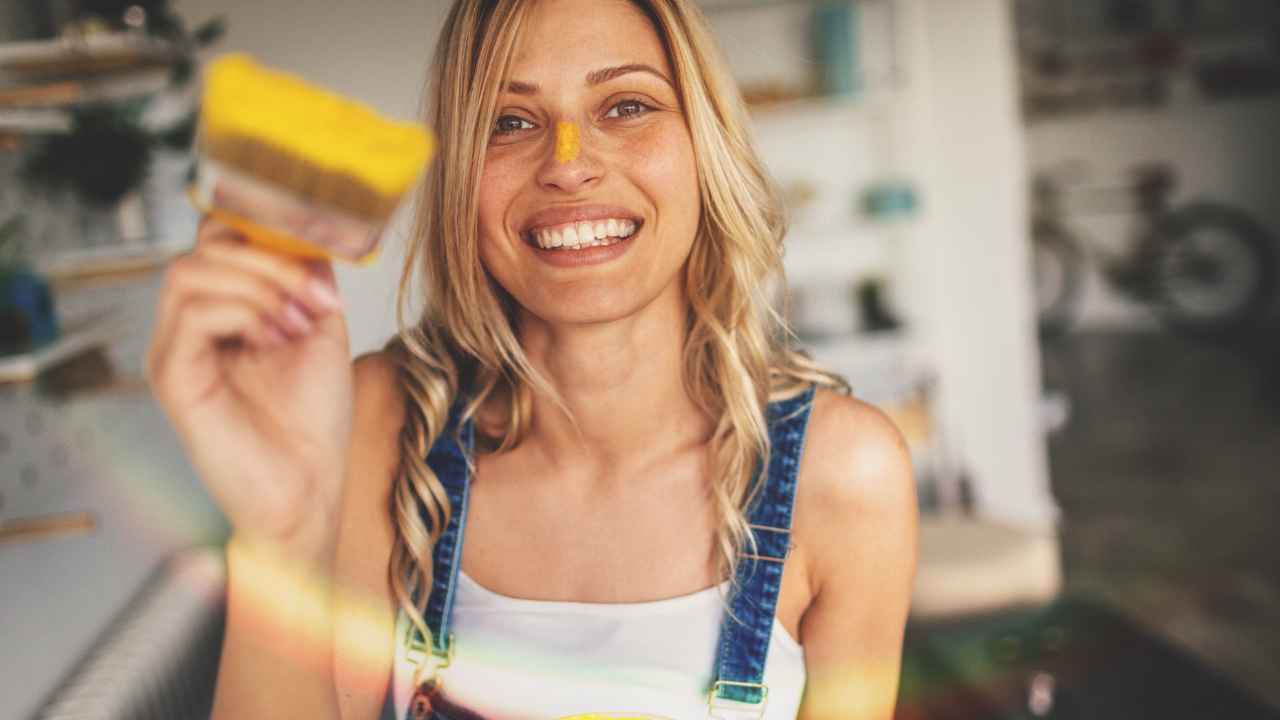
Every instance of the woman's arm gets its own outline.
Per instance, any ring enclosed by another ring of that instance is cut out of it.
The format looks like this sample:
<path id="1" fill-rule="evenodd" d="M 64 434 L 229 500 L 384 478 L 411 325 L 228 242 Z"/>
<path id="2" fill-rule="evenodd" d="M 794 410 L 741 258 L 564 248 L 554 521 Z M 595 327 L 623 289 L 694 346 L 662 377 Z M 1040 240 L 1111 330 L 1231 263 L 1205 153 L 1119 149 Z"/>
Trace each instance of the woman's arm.
<path id="1" fill-rule="evenodd" d="M 345 490 L 337 553 L 334 639 L 335 643 L 334 677 L 341 720 L 377 720 L 393 673 L 395 613 L 398 609 L 388 583 L 388 568 L 395 535 L 389 510 L 400 459 L 400 440 L 406 409 L 394 364 L 381 352 L 361 356 L 355 363 L 355 413 L 349 475 Z"/>
<path id="2" fill-rule="evenodd" d="M 227 545 L 228 586 L 226 628 L 216 685 L 212 719 L 293 718 L 315 720 L 339 720 L 332 675 L 332 633 L 333 599 L 328 580 L 331 572 L 333 547 L 318 549 L 301 562 L 302 553 L 246 544 L 236 536 Z"/>
<path id="3" fill-rule="evenodd" d="M 227 547 L 229 578 L 227 624 L 215 698 L 213 718 L 304 718 L 312 720 L 374 720 L 379 714 L 392 669 L 394 610 L 386 574 L 393 534 L 387 509 L 391 485 L 397 465 L 397 440 L 404 407 L 398 404 L 394 369 L 379 355 L 358 358 L 353 367 L 354 403 L 351 447 L 347 459 L 337 542 L 303 552 L 251 546 L 234 537 Z"/>
<path id="4" fill-rule="evenodd" d="M 917 559 L 917 509 L 914 478 L 908 449 L 895 425 L 876 408 L 851 398 L 822 392 L 811 417 L 799 485 L 795 523 L 797 542 L 808 561 L 813 599 L 800 624 L 808 678 L 799 715 L 800 720 L 889 720 L 893 715 L 899 680 L 903 639 Z"/>

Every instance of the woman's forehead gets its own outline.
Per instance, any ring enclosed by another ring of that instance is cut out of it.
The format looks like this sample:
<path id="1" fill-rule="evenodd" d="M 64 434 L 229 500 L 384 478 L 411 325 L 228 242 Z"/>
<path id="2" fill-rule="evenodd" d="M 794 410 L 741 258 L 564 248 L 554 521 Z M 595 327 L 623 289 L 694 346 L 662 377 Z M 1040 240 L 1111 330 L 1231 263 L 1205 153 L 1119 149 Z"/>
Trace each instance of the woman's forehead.
<path id="1" fill-rule="evenodd" d="M 631 0 L 537 0 L 529 10 L 513 59 L 510 80 L 540 85 L 559 82 L 583 82 L 588 75 L 601 69 L 631 64 L 647 64 L 657 69 L 670 79 L 670 68 L 663 43 L 648 16 Z"/>

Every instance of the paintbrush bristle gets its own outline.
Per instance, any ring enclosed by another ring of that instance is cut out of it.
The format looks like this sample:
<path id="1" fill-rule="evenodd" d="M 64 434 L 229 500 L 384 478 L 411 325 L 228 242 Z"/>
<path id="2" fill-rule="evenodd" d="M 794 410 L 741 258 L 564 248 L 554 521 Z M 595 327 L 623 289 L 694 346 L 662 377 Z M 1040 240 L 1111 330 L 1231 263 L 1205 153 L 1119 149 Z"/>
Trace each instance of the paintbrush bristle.
<path id="1" fill-rule="evenodd" d="M 422 125 L 384 119 L 371 109 L 288 74 L 264 68 L 246 56 L 236 54 L 222 57 L 209 66 L 201 115 L 200 151 L 215 161 L 286 190 L 303 200 L 338 210 L 379 225 L 395 211 L 405 191 L 418 179 L 434 148 L 431 136 Z"/>

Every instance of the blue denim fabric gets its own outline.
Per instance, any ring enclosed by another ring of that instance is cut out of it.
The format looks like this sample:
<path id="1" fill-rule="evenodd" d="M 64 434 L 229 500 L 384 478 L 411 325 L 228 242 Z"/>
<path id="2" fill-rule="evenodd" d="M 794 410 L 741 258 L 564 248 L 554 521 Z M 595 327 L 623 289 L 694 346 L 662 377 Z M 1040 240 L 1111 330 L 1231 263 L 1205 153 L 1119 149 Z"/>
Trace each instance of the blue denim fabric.
<path id="1" fill-rule="evenodd" d="M 755 549 L 744 547 L 736 575 L 737 585 L 721 627 L 712 688 L 716 699 L 756 704 L 764 700 L 761 690 L 785 558 L 789 555 L 791 523 L 798 471 L 814 390 L 812 386 L 795 398 L 769 404 L 767 415 L 771 446 L 769 468 L 746 513 L 755 541 Z M 453 639 L 449 633 L 456 581 L 460 566 L 470 480 L 469 460 L 474 444 L 474 425 L 459 421 L 464 403 L 461 399 L 455 404 L 447 427 L 428 454 L 427 463 L 440 480 L 453 507 L 450 522 L 434 549 L 435 572 L 424 618 L 434 634 L 431 651 L 443 659 L 449 656 Z M 459 720 L 470 714 L 451 715 L 436 709 L 430 720 Z M 410 647 L 425 648 L 425 639 L 414 630 Z M 414 720 L 412 702 L 406 718 Z M 421 505 L 424 521 L 430 524 L 430 519 Z"/>
<path id="2" fill-rule="evenodd" d="M 426 461 L 443 486 L 452 508 L 449 523 L 433 548 L 434 569 L 432 586 L 427 602 L 424 619 L 432 634 L 431 648 L 427 648 L 425 639 L 416 628 L 411 629 L 409 644 L 411 650 L 430 653 L 443 660 L 451 657 L 453 638 L 450 630 L 455 587 L 461 564 L 461 551 L 465 529 L 470 485 L 470 459 L 474 445 L 474 425 L 460 420 L 466 402 L 460 397 L 452 406 L 447 425 L 428 453 Z M 424 690 L 418 688 L 405 713 L 407 720 L 427 720 L 415 713 L 416 696 Z M 460 720 L 463 716 L 451 717 L 434 709 L 429 720 Z M 431 517 L 420 499 L 417 507 L 425 524 L 431 526 Z M 394 715 L 389 692 L 382 716 Z M 438 695 L 433 692 L 432 704 L 439 704 Z"/>
<path id="3" fill-rule="evenodd" d="M 463 406 L 460 401 L 453 406 L 447 427 L 428 453 L 427 464 L 433 470 L 444 487 L 452 508 L 451 520 L 434 547 L 434 577 L 424 619 L 433 633 L 432 652 L 442 657 L 448 657 L 451 650 L 452 638 L 450 629 L 456 579 L 461 565 L 461 551 L 466 522 L 470 483 L 470 462 L 474 441 L 474 428 L 471 422 L 459 423 Z M 422 637 L 415 632 L 416 639 L 420 642 Z"/>
<path id="4" fill-rule="evenodd" d="M 755 543 L 754 553 L 749 545 L 741 550 L 736 577 L 736 588 L 722 624 L 712 689 L 715 699 L 757 704 L 763 701 L 762 686 L 784 565 L 790 549 L 791 526 L 798 472 L 814 390 L 812 385 L 804 393 L 791 399 L 770 404 L 767 411 L 771 446 L 768 472 L 747 511 L 747 518 Z"/>

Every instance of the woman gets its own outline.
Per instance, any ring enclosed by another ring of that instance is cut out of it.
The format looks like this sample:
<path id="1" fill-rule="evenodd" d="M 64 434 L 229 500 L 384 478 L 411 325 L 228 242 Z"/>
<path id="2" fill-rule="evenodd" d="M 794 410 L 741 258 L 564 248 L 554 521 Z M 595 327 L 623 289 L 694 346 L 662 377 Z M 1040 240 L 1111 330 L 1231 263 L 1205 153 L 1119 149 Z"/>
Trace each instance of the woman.
<path id="1" fill-rule="evenodd" d="M 916 549 L 914 482 L 902 438 L 881 412 L 838 391 L 842 384 L 789 349 L 760 289 L 780 272 L 781 209 L 749 142 L 742 104 L 691 0 L 457 0 L 438 43 L 430 121 L 443 139 L 443 154 L 427 181 L 401 287 L 402 310 L 414 304 L 414 272 L 425 275 L 426 309 L 383 349 L 349 364 L 345 325 L 329 267 L 275 257 L 247 246 L 227 227 L 206 220 L 194 250 L 169 271 L 147 373 L 203 480 L 230 519 L 228 624 L 215 702 L 215 717 L 375 718 L 380 714 L 450 717 L 557 717 L 588 712 L 670 717 L 885 718 L 892 715 Z"/>

